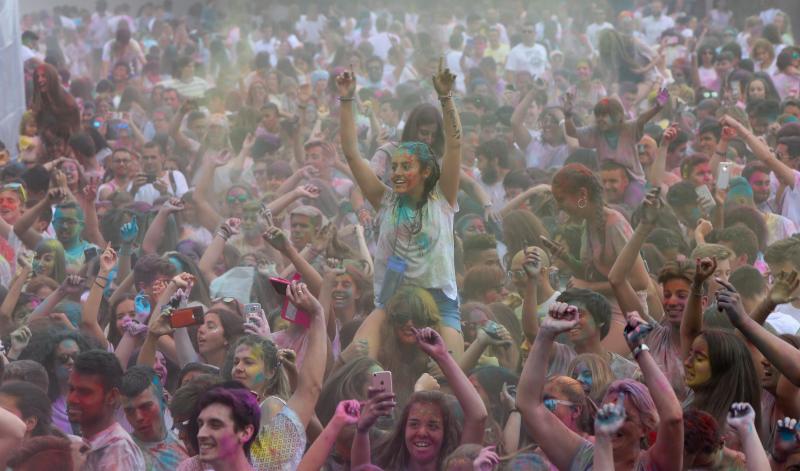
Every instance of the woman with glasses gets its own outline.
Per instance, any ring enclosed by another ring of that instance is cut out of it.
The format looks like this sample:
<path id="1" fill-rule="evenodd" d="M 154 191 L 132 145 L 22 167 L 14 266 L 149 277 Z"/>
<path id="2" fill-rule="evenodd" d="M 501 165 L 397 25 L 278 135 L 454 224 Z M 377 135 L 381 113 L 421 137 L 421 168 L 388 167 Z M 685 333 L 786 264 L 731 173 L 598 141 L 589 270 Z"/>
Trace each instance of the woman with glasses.
<path id="1" fill-rule="evenodd" d="M 77 424 L 71 424 L 68 417 L 66 399 L 69 388 L 68 379 L 74 365 L 75 359 L 80 353 L 96 347 L 86 337 L 75 331 L 63 331 L 41 330 L 35 332 L 26 348 L 21 353 L 19 360 L 32 360 L 44 366 L 49 380 L 48 396 L 52 402 L 52 413 L 53 423 L 58 429 L 67 434 L 77 434 Z"/>
<path id="2" fill-rule="evenodd" d="M 643 341 L 647 331 L 637 313 L 629 315 L 625 338 L 642 372 L 644 384 L 630 379 L 618 380 L 611 384 L 603 400 L 603 405 L 614 405 L 616 415 L 601 425 L 614 425 L 613 433 L 599 433 L 594 444 L 569 427 L 562 418 L 578 417 L 574 401 L 554 397 L 552 389 L 548 391 L 545 378 L 549 358 L 557 336 L 572 330 L 583 321 L 577 307 L 557 302 L 542 323 L 520 378 L 517 395 L 517 404 L 531 436 L 554 466 L 564 470 L 591 469 L 594 461 L 596 469 L 619 469 L 677 471 L 682 470 L 683 436 L 682 409 L 667 379 L 657 365 Z M 602 468 L 598 466 L 601 459 L 611 456 L 614 461 Z M 578 381 L 570 379 L 575 385 L 575 392 L 584 393 Z M 655 443 L 649 442 L 652 432 L 657 432 Z"/>
<path id="3" fill-rule="evenodd" d="M 701 44 L 693 55 L 692 67 L 692 81 L 697 87 L 704 88 L 708 90 L 719 90 L 721 85 L 721 81 L 716 69 L 714 66 L 717 56 L 715 48 L 709 44 Z"/>

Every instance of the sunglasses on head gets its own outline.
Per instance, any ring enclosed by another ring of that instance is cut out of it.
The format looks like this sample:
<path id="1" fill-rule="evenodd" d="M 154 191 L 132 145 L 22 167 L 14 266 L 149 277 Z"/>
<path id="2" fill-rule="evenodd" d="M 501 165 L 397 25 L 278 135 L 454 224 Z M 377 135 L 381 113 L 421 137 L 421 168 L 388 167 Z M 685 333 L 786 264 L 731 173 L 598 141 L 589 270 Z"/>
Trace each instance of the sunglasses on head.
<path id="1" fill-rule="evenodd" d="M 8 183 L 4 184 L 0 187 L 0 191 L 8 191 L 6 190 L 14 191 L 18 193 L 23 204 L 27 200 L 27 195 L 26 191 L 24 187 L 21 183 L 14 183 Z"/>

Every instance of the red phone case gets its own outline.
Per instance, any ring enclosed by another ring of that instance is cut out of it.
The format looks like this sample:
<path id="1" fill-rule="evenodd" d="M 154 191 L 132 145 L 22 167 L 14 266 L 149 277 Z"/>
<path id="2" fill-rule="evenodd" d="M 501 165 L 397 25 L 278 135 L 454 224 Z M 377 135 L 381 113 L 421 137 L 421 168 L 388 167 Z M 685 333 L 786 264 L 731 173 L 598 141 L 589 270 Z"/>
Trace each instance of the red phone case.
<path id="1" fill-rule="evenodd" d="M 304 311 L 298 309 L 289 301 L 288 297 L 285 297 L 283 306 L 281 313 L 282 318 L 288 321 L 302 326 L 306 328 L 310 327 L 311 321 L 310 315 Z M 301 276 L 299 274 L 295 274 L 292 279 L 292 281 L 297 281 L 301 280 Z M 273 278 L 269 279 L 272 283 Z M 283 295 L 285 296 L 285 290 Z"/>
<path id="2" fill-rule="evenodd" d="M 193 306 L 195 307 L 177 309 L 171 313 L 170 320 L 171 327 L 176 328 L 186 327 L 203 323 L 202 322 L 203 314 L 203 310 L 202 306 Z"/>

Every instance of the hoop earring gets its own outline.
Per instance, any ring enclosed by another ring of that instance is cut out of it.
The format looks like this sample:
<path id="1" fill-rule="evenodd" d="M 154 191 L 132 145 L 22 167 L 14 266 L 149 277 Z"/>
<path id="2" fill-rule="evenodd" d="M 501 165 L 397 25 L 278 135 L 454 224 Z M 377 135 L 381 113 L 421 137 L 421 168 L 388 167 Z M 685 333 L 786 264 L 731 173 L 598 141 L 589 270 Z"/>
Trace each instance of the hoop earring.
<path id="1" fill-rule="evenodd" d="M 577 204 L 578 208 L 583 209 L 584 209 L 587 207 L 588 203 L 588 201 L 586 197 L 582 197 L 578 200 Z"/>

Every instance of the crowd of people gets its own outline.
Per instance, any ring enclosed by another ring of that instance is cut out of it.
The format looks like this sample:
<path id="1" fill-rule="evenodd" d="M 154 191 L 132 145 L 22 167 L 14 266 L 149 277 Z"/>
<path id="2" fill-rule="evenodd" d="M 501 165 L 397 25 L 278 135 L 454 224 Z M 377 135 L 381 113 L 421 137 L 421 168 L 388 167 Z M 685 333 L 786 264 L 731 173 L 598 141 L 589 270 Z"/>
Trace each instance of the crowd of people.
<path id="1" fill-rule="evenodd" d="M 169 0 L 134 8 L 98 1 L 93 11 L 66 5 L 20 18 L 27 107 L 16 141 L 0 145 L 0 469 L 57 471 L 442 470 L 576 471 L 789 470 L 800 468 L 800 51 L 794 41 L 790 14 L 774 7 L 749 15 L 724 0 L 475 1 L 202 1 L 179 13 Z"/>

